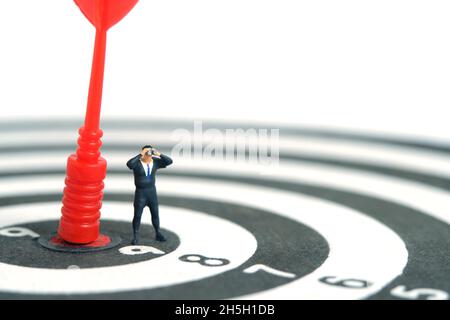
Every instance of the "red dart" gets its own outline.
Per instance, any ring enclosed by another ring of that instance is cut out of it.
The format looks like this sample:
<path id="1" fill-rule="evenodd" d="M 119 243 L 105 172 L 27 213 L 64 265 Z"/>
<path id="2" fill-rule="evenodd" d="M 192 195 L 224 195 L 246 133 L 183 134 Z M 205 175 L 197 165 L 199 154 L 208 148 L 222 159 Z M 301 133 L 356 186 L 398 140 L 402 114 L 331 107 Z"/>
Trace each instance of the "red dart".
<path id="1" fill-rule="evenodd" d="M 77 244 L 88 244 L 100 239 L 100 211 L 102 204 L 104 185 L 103 181 L 106 176 L 107 163 L 105 159 L 101 157 L 100 148 L 102 144 L 101 139 L 103 133 L 100 127 L 100 117 L 106 46 L 106 38 L 108 29 L 125 17 L 139 0 L 75 0 L 75 2 L 89 21 L 93 24 L 96 29 L 95 43 L 89 90 L 85 123 L 79 130 L 78 148 L 75 154 L 70 155 L 68 159 L 63 200 L 62 214 L 57 235 L 67 242 Z"/>

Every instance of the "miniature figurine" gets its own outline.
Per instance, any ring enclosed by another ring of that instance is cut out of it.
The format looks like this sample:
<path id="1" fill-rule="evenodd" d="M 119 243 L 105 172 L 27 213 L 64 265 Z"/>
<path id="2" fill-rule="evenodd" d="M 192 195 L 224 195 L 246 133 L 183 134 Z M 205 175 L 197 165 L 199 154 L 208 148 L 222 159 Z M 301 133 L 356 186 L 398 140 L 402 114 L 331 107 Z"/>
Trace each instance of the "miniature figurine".
<path id="1" fill-rule="evenodd" d="M 156 238 L 157 241 L 166 241 L 166 239 L 160 230 L 158 201 L 155 183 L 155 176 L 158 169 L 164 168 L 172 164 L 172 158 L 162 154 L 150 145 L 142 147 L 141 153 L 129 160 L 127 163 L 128 168 L 134 172 L 134 180 L 136 188 L 134 200 L 134 216 L 132 224 L 133 226 L 133 236 L 132 245 L 139 245 L 139 231 L 143 209 L 148 206 L 150 210 L 152 219 L 152 224 L 155 230 Z"/>

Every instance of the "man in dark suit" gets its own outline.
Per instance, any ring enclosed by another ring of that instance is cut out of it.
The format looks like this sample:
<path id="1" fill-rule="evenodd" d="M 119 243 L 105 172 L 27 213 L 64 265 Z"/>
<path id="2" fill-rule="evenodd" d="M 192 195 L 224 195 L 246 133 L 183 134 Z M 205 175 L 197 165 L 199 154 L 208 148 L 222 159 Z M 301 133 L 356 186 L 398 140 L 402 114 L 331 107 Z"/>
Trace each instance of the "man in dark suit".
<path id="1" fill-rule="evenodd" d="M 132 244 L 136 246 L 139 242 L 139 231 L 143 209 L 147 206 L 150 208 L 152 218 L 152 222 L 156 235 L 156 240 L 161 241 L 165 241 L 166 240 L 164 236 L 160 231 L 158 202 L 155 184 L 155 177 L 157 170 L 167 167 L 173 162 L 171 158 L 161 153 L 150 145 L 147 145 L 142 148 L 141 153 L 129 160 L 127 163 L 128 168 L 134 172 L 134 180 L 136 188 L 134 200 L 133 236 Z"/>

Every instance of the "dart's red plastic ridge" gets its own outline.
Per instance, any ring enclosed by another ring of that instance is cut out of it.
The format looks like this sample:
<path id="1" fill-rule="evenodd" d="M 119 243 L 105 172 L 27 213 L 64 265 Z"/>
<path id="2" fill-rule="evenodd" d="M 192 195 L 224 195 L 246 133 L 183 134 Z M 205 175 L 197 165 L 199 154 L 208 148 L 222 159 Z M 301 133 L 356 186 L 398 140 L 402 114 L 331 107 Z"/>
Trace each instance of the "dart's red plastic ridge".
<path id="1" fill-rule="evenodd" d="M 88 134 L 83 127 L 80 130 L 79 147 L 76 154 L 69 156 L 67 163 L 66 177 L 62 203 L 64 204 L 61 210 L 62 215 L 59 226 L 58 233 L 61 238 L 70 243 L 83 244 L 87 244 L 97 240 L 100 234 L 100 210 L 102 206 L 102 202 L 104 185 L 103 181 L 106 176 L 107 166 L 107 161 L 100 156 L 99 149 L 101 145 L 102 130 L 98 130 L 97 134 Z"/>

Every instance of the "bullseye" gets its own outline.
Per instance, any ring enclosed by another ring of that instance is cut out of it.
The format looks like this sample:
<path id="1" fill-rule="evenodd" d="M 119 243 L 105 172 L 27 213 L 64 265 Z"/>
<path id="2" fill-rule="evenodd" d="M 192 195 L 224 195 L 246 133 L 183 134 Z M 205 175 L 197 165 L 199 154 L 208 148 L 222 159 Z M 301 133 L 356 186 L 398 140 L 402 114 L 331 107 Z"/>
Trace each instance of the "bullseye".
<path id="1" fill-rule="evenodd" d="M 87 244 L 83 245 L 70 243 L 61 238 L 58 234 L 51 234 L 49 235 L 40 237 L 39 242 L 42 246 L 48 249 L 57 251 L 66 252 L 78 253 L 87 252 L 92 252 L 111 249 L 121 244 L 121 239 L 119 236 L 115 235 L 99 234 L 96 240 Z"/>

